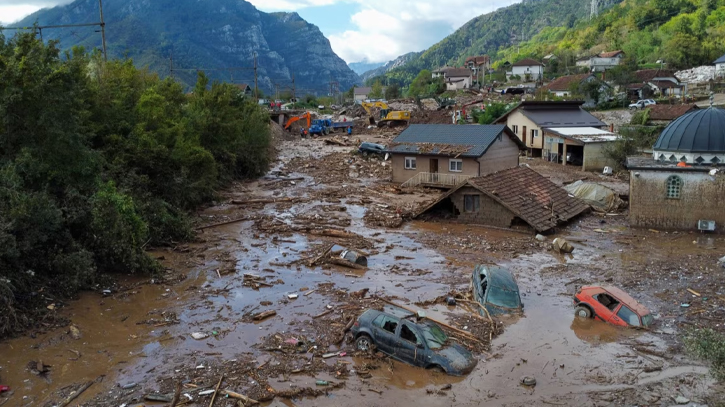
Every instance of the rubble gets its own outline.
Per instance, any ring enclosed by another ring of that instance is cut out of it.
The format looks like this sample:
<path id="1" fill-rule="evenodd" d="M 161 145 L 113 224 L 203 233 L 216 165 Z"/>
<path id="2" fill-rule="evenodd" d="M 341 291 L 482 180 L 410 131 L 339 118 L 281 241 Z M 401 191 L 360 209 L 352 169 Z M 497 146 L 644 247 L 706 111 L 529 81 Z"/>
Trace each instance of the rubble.
<path id="1" fill-rule="evenodd" d="M 689 69 L 676 72 L 675 75 L 681 82 L 688 83 L 704 83 L 714 78 L 715 74 L 715 66 L 709 65 L 704 66 L 696 67 Z"/>

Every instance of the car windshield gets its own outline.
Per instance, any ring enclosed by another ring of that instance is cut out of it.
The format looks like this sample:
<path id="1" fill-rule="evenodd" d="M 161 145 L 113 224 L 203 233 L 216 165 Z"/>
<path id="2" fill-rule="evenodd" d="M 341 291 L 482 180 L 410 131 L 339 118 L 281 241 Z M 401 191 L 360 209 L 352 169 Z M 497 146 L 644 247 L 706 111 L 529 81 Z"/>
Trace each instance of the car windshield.
<path id="1" fill-rule="evenodd" d="M 654 316 L 653 318 L 652 314 L 647 314 L 643 316 L 642 317 L 642 322 L 643 326 L 651 326 L 654 321 Z"/>
<path id="2" fill-rule="evenodd" d="M 435 325 L 421 325 L 421 331 L 425 340 L 427 344 L 430 349 L 439 349 L 446 345 L 448 338 L 447 336 L 439 326 Z"/>
<path id="3" fill-rule="evenodd" d="M 487 302 L 492 304 L 496 306 L 508 308 L 518 308 L 520 305 L 520 300 L 518 292 L 504 289 L 499 287 L 492 286 L 490 287 L 487 299 Z"/>

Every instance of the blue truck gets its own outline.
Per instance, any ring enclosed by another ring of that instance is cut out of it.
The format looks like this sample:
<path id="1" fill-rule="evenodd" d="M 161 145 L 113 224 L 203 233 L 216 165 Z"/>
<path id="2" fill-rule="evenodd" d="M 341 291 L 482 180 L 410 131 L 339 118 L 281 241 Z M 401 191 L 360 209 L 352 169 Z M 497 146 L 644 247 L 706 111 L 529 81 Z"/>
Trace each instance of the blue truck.
<path id="1" fill-rule="evenodd" d="M 309 129 L 309 135 L 327 135 L 331 131 L 332 123 L 330 119 L 317 119 L 312 121 L 312 123 Z"/>

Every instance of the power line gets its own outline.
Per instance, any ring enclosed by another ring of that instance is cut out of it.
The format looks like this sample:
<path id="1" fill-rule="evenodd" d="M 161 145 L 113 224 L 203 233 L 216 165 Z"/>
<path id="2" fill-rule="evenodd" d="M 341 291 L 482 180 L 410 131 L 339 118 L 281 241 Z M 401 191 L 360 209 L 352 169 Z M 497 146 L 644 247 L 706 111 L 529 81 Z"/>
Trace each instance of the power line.
<path id="1" fill-rule="evenodd" d="M 0 31 L 5 30 L 35 30 L 37 29 L 41 38 L 41 42 L 43 40 L 42 33 L 42 29 L 66 28 L 77 27 L 81 27 L 100 26 L 101 30 L 102 38 L 102 45 L 104 57 L 104 60 L 107 61 L 107 52 L 105 32 L 105 24 L 103 15 L 103 11 L 102 0 L 99 1 L 100 22 L 94 23 L 73 24 L 55 25 L 36 26 L 28 27 L 4 27 L 0 26 Z"/>

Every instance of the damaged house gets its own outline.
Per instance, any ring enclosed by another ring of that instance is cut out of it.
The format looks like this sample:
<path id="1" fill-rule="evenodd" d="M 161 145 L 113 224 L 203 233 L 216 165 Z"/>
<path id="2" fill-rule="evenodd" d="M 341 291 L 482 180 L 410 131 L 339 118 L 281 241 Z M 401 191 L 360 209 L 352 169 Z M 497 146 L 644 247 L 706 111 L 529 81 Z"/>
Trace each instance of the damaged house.
<path id="1" fill-rule="evenodd" d="M 459 184 L 471 177 L 476 177 L 504 169 L 518 166 L 518 159 L 524 144 L 504 125 L 463 125 L 441 124 L 412 124 L 394 139 L 386 151 L 391 155 L 392 173 L 392 181 L 407 186 L 424 186 L 449 188 Z"/>
<path id="2" fill-rule="evenodd" d="M 469 179 L 464 183 L 446 193 L 433 203 L 419 210 L 415 217 L 427 216 L 432 217 L 440 216 L 453 218 L 462 223 L 483 225 L 501 228 L 510 228 L 535 231 L 541 233 L 547 232 L 583 213 L 590 208 L 581 200 L 572 196 L 566 191 L 527 166 L 518 166 L 482 176 Z"/>

